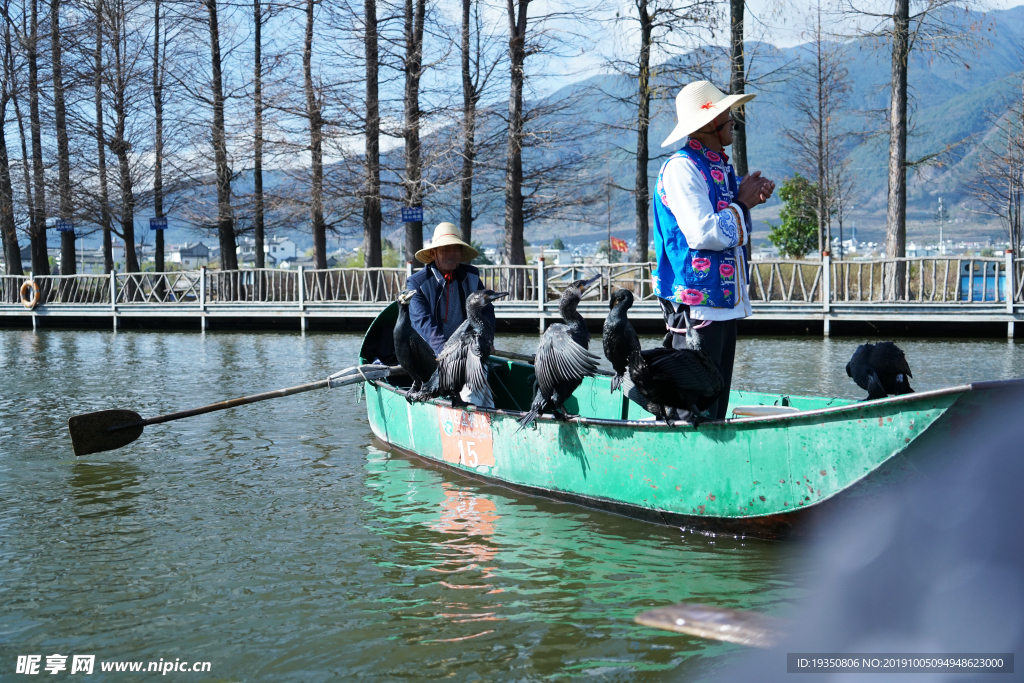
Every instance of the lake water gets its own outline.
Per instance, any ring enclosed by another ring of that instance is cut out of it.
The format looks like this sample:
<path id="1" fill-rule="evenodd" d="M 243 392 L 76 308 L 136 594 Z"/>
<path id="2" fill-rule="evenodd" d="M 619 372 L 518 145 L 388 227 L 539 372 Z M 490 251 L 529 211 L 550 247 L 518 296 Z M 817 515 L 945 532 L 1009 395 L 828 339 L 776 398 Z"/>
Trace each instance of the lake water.
<path id="1" fill-rule="evenodd" d="M 95 680 L 136 680 L 128 673 L 101 673 L 102 661 L 210 662 L 209 673 L 169 674 L 190 680 L 317 681 L 356 675 L 373 679 L 530 680 L 574 677 L 605 680 L 694 680 L 722 665 L 740 648 L 637 626 L 631 618 L 650 607 L 692 601 L 785 615 L 800 596 L 805 577 L 787 563 L 794 545 L 695 535 L 485 486 L 383 450 L 375 442 L 353 388 L 319 391 L 147 428 L 141 439 L 119 451 L 75 459 L 65 424 L 69 415 L 113 407 L 133 409 L 146 416 L 315 380 L 354 363 L 360 337 L 340 334 L 142 333 L 0 331 L 0 595 L 0 680 L 13 679 L 18 655 L 42 655 L 41 672 L 48 655 L 71 655 L 96 655 Z M 739 342 L 734 388 L 862 398 L 843 370 L 857 340 L 746 338 Z M 1024 376 L 1024 346 L 1002 341 L 903 340 L 918 391 L 973 380 Z M 531 351 L 537 337 L 501 336 L 499 348 Z"/>

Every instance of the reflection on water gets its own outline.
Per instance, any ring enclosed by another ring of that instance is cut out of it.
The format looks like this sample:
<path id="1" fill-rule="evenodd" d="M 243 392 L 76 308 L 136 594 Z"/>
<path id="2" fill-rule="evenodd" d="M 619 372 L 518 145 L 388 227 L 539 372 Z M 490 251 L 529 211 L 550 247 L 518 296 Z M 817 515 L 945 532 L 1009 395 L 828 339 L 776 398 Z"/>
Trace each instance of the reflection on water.
<path id="1" fill-rule="evenodd" d="M 71 488 L 71 493 L 83 510 L 80 514 L 81 518 L 109 515 L 119 517 L 130 515 L 135 508 L 130 502 L 140 495 L 138 488 L 140 472 L 134 465 L 122 462 L 98 463 L 75 462 L 72 467 L 72 473 L 68 483 Z"/>
<path id="2" fill-rule="evenodd" d="M 692 680 L 718 666 L 738 648 L 636 626 L 631 618 L 645 609 L 686 600 L 784 615 L 801 593 L 802 576 L 781 567 L 792 546 L 694 535 L 481 484 L 377 448 L 353 389 L 315 392 L 148 428 L 141 438 L 121 451 L 74 459 L 65 420 L 77 413 L 122 406 L 147 416 L 318 379 L 352 363 L 359 343 L 358 335 L 137 333 L 0 331 L 0 451 L 0 679 L 18 654 L 91 653 L 101 660 L 211 660 L 211 680 L 319 681 L 360 676 L 377 679 L 532 680 L 570 677 L 621 680 Z M 737 358 L 738 387 L 859 397 L 842 369 L 857 340 L 742 339 Z M 902 341 L 920 388 L 1024 374 L 1020 347 L 1005 342 Z M 537 337 L 502 337 L 500 349 L 529 350 Z"/>

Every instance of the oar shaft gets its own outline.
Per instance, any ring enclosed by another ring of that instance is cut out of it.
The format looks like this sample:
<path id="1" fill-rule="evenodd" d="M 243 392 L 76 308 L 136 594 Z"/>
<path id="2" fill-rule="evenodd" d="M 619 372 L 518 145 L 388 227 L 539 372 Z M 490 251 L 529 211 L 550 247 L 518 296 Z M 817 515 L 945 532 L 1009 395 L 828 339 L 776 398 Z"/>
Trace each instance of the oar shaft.
<path id="1" fill-rule="evenodd" d="M 118 425 L 117 429 L 135 426 L 145 426 L 167 422 L 235 407 L 271 399 L 283 397 L 329 387 L 329 379 L 278 390 L 232 399 L 192 409 L 175 412 L 144 419 L 134 424 Z"/>
<path id="2" fill-rule="evenodd" d="M 228 400 L 195 408 L 147 418 L 134 422 L 111 427 L 109 431 L 117 430 L 163 423 L 258 402 L 331 387 L 331 378 L 315 382 Z M 334 388 L 365 381 L 360 373 L 338 379 L 334 379 Z M 390 376 L 404 374 L 404 369 L 398 366 L 388 368 Z"/>

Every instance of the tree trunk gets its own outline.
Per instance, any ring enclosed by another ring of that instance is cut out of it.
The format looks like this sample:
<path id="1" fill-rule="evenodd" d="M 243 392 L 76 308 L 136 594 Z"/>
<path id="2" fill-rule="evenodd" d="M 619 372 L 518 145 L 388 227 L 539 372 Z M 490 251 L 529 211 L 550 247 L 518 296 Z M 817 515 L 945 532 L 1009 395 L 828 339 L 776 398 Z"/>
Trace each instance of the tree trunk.
<path id="1" fill-rule="evenodd" d="M 0 235 L 2 241 L 6 266 L 5 271 L 7 275 L 23 275 L 23 271 L 14 215 L 13 190 L 10 172 L 10 163 L 4 127 L 0 125 Z M 10 32 L 10 25 L 5 25 L 3 64 L 3 82 L 0 91 L 0 121 L 6 121 L 7 105 L 10 100 L 12 73 L 11 64 L 14 57 Z"/>
<path id="2" fill-rule="evenodd" d="M 650 112 L 650 62 L 653 24 L 649 13 L 647 0 L 638 0 L 637 4 L 641 28 L 641 40 L 638 69 L 638 105 L 635 192 L 636 232 L 635 263 L 648 263 L 649 215 L 649 134 Z M 611 256 L 611 247 L 609 241 L 609 263 Z"/>
<path id="3" fill-rule="evenodd" d="M 11 90 L 10 95 L 14 108 L 19 135 L 21 158 L 22 183 L 25 195 L 25 204 L 29 212 L 30 224 L 29 228 L 30 240 L 32 239 L 33 214 L 34 201 L 32 189 L 31 172 L 29 167 L 28 138 L 25 131 L 24 120 L 19 102 L 17 90 Z M 13 74 L 13 53 L 9 49 L 7 54 L 11 55 L 9 62 L 4 65 L 8 72 Z M 9 33 L 5 37 L 6 44 L 10 43 Z M 32 252 L 32 247 L 30 242 L 30 259 Z M 9 31 L 10 25 L 4 27 Z"/>
<path id="4" fill-rule="evenodd" d="M 14 217 L 13 193 L 5 131 L 0 126 L 0 232 L 2 236 L 4 254 L 6 265 L 5 271 L 7 275 L 23 275 L 20 252 Z M 6 91 L 0 99 L 0 116 L 5 116 L 8 98 Z"/>
<path id="5" fill-rule="evenodd" d="M 828 217 L 828 194 L 829 190 L 827 172 L 827 155 L 828 143 L 826 133 L 827 117 L 831 114 L 825 111 L 825 79 L 828 77 L 823 59 L 822 35 L 819 3 L 815 36 L 816 60 L 817 113 L 817 181 L 818 185 L 817 192 L 818 255 L 822 255 L 824 250 L 829 248 L 825 240 L 826 225 Z"/>
<path id="6" fill-rule="evenodd" d="M 323 213 L 323 164 L 321 104 L 317 98 L 313 83 L 311 66 L 315 0 L 306 0 L 306 26 L 303 56 L 303 67 L 307 117 L 309 122 L 311 165 L 311 199 L 310 208 L 314 255 L 314 268 L 327 269 L 326 244 L 326 229 Z"/>
<path id="7" fill-rule="evenodd" d="M 886 250 L 886 259 L 905 257 L 906 221 L 906 164 L 908 67 L 910 46 L 909 37 L 909 0 L 895 0 L 895 7 L 893 33 L 888 183 L 888 196 Z M 887 269 L 886 290 L 893 299 L 902 299 L 904 295 L 904 262 L 898 262 Z"/>
<path id="8" fill-rule="evenodd" d="M 505 193 L 505 242 L 504 247 L 506 262 L 511 265 L 525 265 L 523 200 L 522 191 L 523 172 L 522 161 L 524 64 L 525 58 L 525 39 L 527 24 L 527 11 L 530 0 L 507 0 L 507 7 L 510 31 L 509 46 L 510 73 L 509 122 L 508 130 Z"/>
<path id="9" fill-rule="evenodd" d="M 138 272 L 140 269 L 134 241 L 134 221 L 135 201 L 129 154 L 132 146 L 125 138 L 127 119 L 127 76 L 122 55 L 122 47 L 127 26 L 124 3 L 119 1 L 111 14 L 112 25 L 115 30 L 111 44 L 113 48 L 114 81 L 113 86 L 113 107 L 116 118 L 113 138 L 109 141 L 109 145 L 118 160 L 121 197 L 121 233 L 125 247 L 125 272 Z M 135 297 L 128 291 L 127 296 L 130 301 Z"/>
<path id="10" fill-rule="evenodd" d="M 382 263 L 381 244 L 381 226 L 382 222 L 380 188 L 379 143 L 380 126 L 378 82 L 378 43 L 376 9 L 376 0 L 364 0 L 365 28 L 364 44 L 366 69 L 366 109 L 365 148 L 366 182 L 363 197 L 364 267 L 380 267 Z"/>
<path id="11" fill-rule="evenodd" d="M 406 207 L 422 206 L 423 198 L 420 135 L 420 118 L 419 97 L 422 61 L 422 51 L 426 0 L 405 0 L 405 37 L 406 53 L 404 65 L 405 69 L 404 112 L 405 121 L 404 131 L 405 165 L 404 198 Z M 416 252 L 423 248 L 423 221 L 406 222 L 405 247 L 405 261 L 414 261 Z"/>
<path id="12" fill-rule="evenodd" d="M 262 62 L 262 12 L 260 0 L 254 0 L 254 45 L 255 49 L 254 64 L 254 202 L 255 268 L 261 269 L 266 267 L 265 258 L 263 172 L 262 166 L 263 144 Z"/>
<path id="13" fill-rule="evenodd" d="M 730 0 L 731 16 L 731 65 L 730 94 L 741 94 L 745 92 L 744 17 L 745 0 Z M 732 150 L 731 158 L 738 177 L 742 177 L 748 174 L 748 166 L 745 121 L 745 105 L 732 109 L 732 115 L 734 122 Z"/>
<path id="14" fill-rule="evenodd" d="M 109 204 L 106 158 L 105 154 L 107 143 L 103 115 L 102 89 L 103 83 L 102 75 L 103 71 L 102 57 L 103 39 L 103 10 L 102 0 L 96 0 L 96 24 L 97 28 L 96 45 L 94 53 L 95 67 L 94 80 L 96 115 L 96 127 L 98 174 L 98 179 L 100 199 L 100 221 L 102 233 L 102 243 L 105 273 L 111 272 L 114 268 L 112 253 L 111 218 Z"/>
<path id="15" fill-rule="evenodd" d="M 27 58 L 29 70 L 30 121 L 34 194 L 34 202 L 30 209 L 30 236 L 32 269 L 34 275 L 49 275 L 50 271 L 48 259 L 45 208 L 45 182 L 42 151 L 41 124 L 39 106 L 38 65 L 38 0 L 28 0 L 31 4 L 30 15 L 30 32 L 28 42 Z"/>
<path id="16" fill-rule="evenodd" d="M 228 164 L 224 115 L 224 102 L 221 53 L 220 49 L 217 0 L 203 0 L 208 13 L 210 40 L 213 99 L 212 141 L 215 153 L 216 181 L 218 204 L 218 233 L 220 249 L 220 264 L 222 270 L 237 270 L 237 257 L 233 218 L 231 204 L 231 172 Z"/>
<path id="17" fill-rule="evenodd" d="M 471 245 L 473 216 L 472 211 L 472 196 L 475 153 L 475 140 L 476 108 L 479 98 L 472 76 L 470 53 L 470 25 L 472 0 L 462 0 L 461 59 L 461 65 L 463 92 L 463 135 L 462 170 L 460 178 L 460 230 L 463 241 Z"/>
<path id="18" fill-rule="evenodd" d="M 163 153 L 163 105 L 162 96 L 163 76 L 162 61 L 160 57 L 160 0 L 154 0 L 154 37 L 152 82 L 155 125 L 154 156 L 154 181 L 153 186 L 154 200 L 154 216 L 160 218 L 164 216 L 163 201 L 162 171 Z M 155 247 L 155 272 L 161 272 L 165 270 L 164 237 L 164 230 L 154 230 Z M 163 292 L 161 287 L 160 296 L 161 300 Z"/>
<path id="19" fill-rule="evenodd" d="M 53 108 L 58 156 L 58 172 L 59 210 L 61 219 L 69 220 L 73 218 L 72 193 L 70 174 L 70 159 L 62 69 L 62 52 L 60 26 L 60 0 L 51 0 L 50 6 L 51 32 L 51 56 L 53 79 Z M 76 274 L 76 240 L 74 231 L 60 232 L 61 246 L 61 258 L 60 271 L 62 275 Z"/>

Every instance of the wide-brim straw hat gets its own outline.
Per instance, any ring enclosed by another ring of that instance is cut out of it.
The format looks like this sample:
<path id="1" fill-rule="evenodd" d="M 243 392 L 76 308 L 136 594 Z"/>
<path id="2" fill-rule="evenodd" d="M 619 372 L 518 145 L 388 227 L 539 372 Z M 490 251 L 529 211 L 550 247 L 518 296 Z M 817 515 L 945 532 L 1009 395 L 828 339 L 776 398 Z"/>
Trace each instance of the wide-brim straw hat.
<path id="1" fill-rule="evenodd" d="M 665 147 L 683 139 L 707 125 L 724 112 L 752 100 L 757 95 L 751 94 L 725 95 L 709 81 L 699 81 L 686 85 L 675 98 L 678 124 L 660 146 Z"/>
<path id="2" fill-rule="evenodd" d="M 462 247 L 460 262 L 470 262 L 478 256 L 479 252 L 461 239 L 461 233 L 458 227 L 448 222 L 442 222 L 435 228 L 430 246 L 416 252 L 415 257 L 424 264 L 430 264 L 434 259 L 432 251 L 434 248 L 452 245 L 458 245 Z"/>

